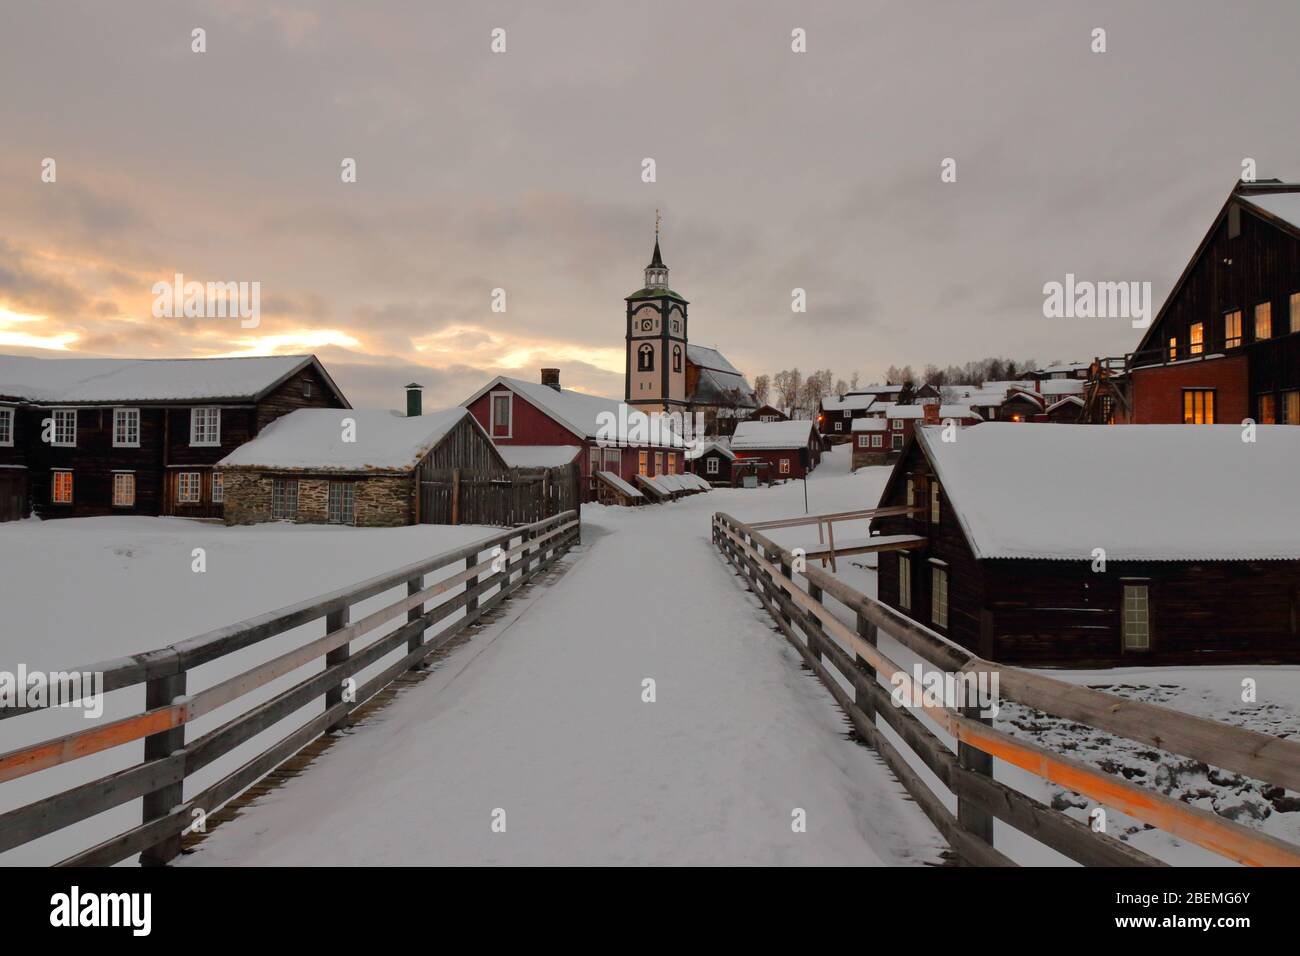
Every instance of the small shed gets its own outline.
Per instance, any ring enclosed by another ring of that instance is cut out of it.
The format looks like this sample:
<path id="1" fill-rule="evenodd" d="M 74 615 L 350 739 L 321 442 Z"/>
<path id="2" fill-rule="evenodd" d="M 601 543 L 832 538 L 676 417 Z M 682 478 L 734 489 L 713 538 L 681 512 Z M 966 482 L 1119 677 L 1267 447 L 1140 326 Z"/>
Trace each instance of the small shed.
<path id="1" fill-rule="evenodd" d="M 730 485 L 732 481 L 732 465 L 736 456 L 729 446 L 720 442 L 709 441 L 698 444 L 687 452 L 687 462 L 692 472 L 712 484 L 719 485 Z"/>
<path id="2" fill-rule="evenodd" d="M 738 457 L 767 461 L 769 481 L 806 477 L 820 462 L 821 441 L 814 422 L 806 419 L 778 422 L 763 422 L 747 421 L 740 424 L 732 438 L 731 450 Z"/>
<path id="3" fill-rule="evenodd" d="M 277 520 L 369 526 L 399 526 L 420 522 L 420 477 L 427 469 L 508 470 L 506 461 L 468 410 L 460 407 L 424 415 L 403 416 L 394 412 L 345 409 L 300 409 L 274 422 L 258 436 L 223 459 L 219 466 L 225 475 L 225 523 L 248 524 Z"/>

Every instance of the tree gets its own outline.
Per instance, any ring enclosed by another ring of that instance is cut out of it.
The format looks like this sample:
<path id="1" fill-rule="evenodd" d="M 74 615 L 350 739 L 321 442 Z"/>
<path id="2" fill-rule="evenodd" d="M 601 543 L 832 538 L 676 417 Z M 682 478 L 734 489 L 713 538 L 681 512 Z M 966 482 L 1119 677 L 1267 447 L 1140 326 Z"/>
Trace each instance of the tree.
<path id="1" fill-rule="evenodd" d="M 759 405 L 767 404 L 769 400 L 769 393 L 771 386 L 771 382 L 770 378 L 767 374 L 763 374 L 756 377 L 754 384 L 754 391 L 755 397 Z"/>
<path id="2" fill-rule="evenodd" d="M 773 382 L 776 396 L 780 401 L 783 411 L 789 414 L 793 412 L 799 398 L 800 389 L 803 383 L 803 379 L 798 367 L 777 372 L 773 378 Z"/>
<path id="3" fill-rule="evenodd" d="M 834 390 L 837 396 L 843 398 L 849 390 L 849 386 L 842 378 L 837 381 Z"/>

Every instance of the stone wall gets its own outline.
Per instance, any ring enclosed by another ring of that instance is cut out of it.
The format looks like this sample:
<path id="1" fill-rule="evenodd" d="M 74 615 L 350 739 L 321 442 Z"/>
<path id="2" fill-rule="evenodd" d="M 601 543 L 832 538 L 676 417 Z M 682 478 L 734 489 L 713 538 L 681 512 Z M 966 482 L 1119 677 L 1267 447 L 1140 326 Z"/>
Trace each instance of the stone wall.
<path id="1" fill-rule="evenodd" d="M 409 476 L 374 475 L 355 479 L 347 479 L 354 487 L 355 526 L 390 527 L 411 524 L 413 517 L 412 481 Z M 225 522 L 230 526 L 272 521 L 273 474 L 233 468 L 225 471 Z M 298 482 L 298 523 L 328 523 L 329 484 L 334 478 L 291 473 L 280 476 Z"/>

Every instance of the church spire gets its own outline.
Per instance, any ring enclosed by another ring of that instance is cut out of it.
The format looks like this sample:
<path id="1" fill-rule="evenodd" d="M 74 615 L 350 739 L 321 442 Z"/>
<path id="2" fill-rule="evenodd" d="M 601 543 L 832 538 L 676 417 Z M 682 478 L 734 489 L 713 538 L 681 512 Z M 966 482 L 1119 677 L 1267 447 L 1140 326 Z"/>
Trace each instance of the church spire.
<path id="1" fill-rule="evenodd" d="M 668 270 L 663 262 L 660 250 L 659 239 L 661 216 L 658 209 L 656 211 L 655 236 L 655 244 L 652 259 L 645 271 L 645 284 L 646 288 L 668 289 Z"/>

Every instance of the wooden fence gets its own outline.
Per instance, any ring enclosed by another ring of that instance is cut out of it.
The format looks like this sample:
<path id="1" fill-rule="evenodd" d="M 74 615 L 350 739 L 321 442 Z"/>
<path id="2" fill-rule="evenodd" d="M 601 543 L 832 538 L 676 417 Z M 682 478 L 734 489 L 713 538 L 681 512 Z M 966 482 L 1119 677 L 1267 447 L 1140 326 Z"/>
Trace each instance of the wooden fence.
<path id="1" fill-rule="evenodd" d="M 478 524 L 507 527 L 534 522 L 569 511 L 579 511 L 581 504 L 581 478 L 578 465 L 572 465 L 553 468 L 517 468 L 501 471 L 485 471 L 465 469 L 425 469 L 420 472 L 420 522 L 436 524 Z"/>
<path id="2" fill-rule="evenodd" d="M 416 666 L 556 561 L 580 539 L 578 513 L 570 511 L 468 544 L 347 588 L 228 626 L 171 646 L 76 670 L 102 674 L 104 692 L 145 684 L 145 712 L 0 754 L 0 783 L 143 739 L 143 762 L 0 815 L 0 853 L 142 796 L 143 823 L 62 861 L 61 865 L 110 865 L 139 852 L 144 864 L 164 864 L 179 854 L 182 832 L 193 823 L 196 808 L 209 815 L 343 719 L 407 670 Z M 244 672 L 193 693 L 186 688 L 188 671 L 322 618 L 325 633 Z M 323 699 L 323 709 L 283 738 L 188 800 L 182 791 L 186 778 L 314 701 Z M 186 724 L 324 657 L 324 668 L 266 700 L 243 710 L 212 731 L 186 742 Z M 354 622 L 349 619 L 353 605 L 403 586 L 404 596 Z M 351 677 L 404 647 L 405 655 L 357 688 Z M 403 623 L 362 647 L 355 643 L 395 619 Z M 426 586 L 426 575 L 463 564 L 463 569 Z M 465 614 L 429 637 L 425 632 L 463 608 Z M 0 710 L 0 720 L 33 711 L 13 708 Z"/>
<path id="3" fill-rule="evenodd" d="M 999 696 L 1048 714 L 1294 791 L 1300 791 L 1300 742 L 1268 736 L 986 661 L 810 564 L 800 572 L 807 590 L 794 581 L 796 557 L 750 526 L 719 512 L 712 519 L 713 541 L 748 583 L 780 629 L 845 712 L 861 737 L 880 755 L 963 861 L 975 865 L 1015 865 L 993 845 L 994 817 L 1073 860 L 1086 865 L 1163 865 L 1159 860 L 993 779 L 994 757 L 1236 862 L 1257 865 L 1300 865 L 1300 848 L 997 729 L 971 706 L 959 710 L 924 704 L 919 709 L 956 742 L 956 753 L 908 708 L 894 705 L 890 691 L 897 684 L 911 697 L 913 677 L 877 649 L 877 634 L 883 631 L 937 670 L 953 675 L 997 675 Z M 881 730 L 882 719 L 956 799 L 956 815 Z M 855 615 L 855 626 L 847 626 L 823 604 L 828 594 Z M 854 690 L 851 695 L 832 669 Z"/>

